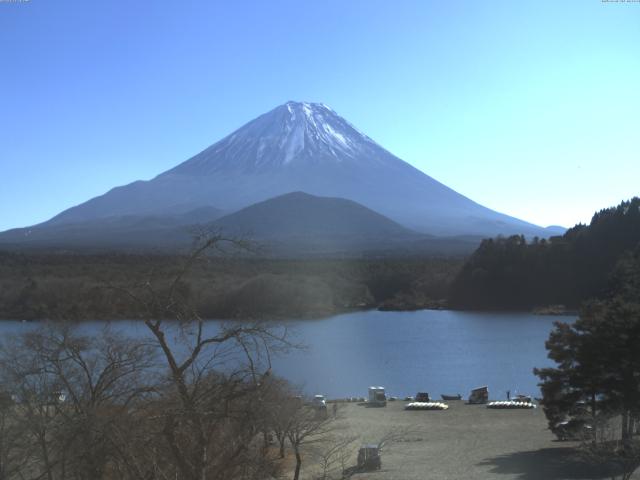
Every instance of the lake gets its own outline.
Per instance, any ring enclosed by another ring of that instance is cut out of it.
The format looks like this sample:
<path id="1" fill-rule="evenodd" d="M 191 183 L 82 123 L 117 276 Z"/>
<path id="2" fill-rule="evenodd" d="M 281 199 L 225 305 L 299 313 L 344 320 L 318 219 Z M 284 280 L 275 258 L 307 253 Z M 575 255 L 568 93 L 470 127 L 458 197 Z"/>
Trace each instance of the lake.
<path id="1" fill-rule="evenodd" d="M 286 322 L 298 341 L 309 347 L 274 359 L 273 372 L 299 385 L 309 394 L 322 393 L 329 397 L 366 396 L 369 385 L 384 385 L 389 395 L 408 396 L 424 390 L 436 398 L 442 393 L 461 393 L 465 398 L 473 387 L 488 385 L 491 398 L 505 398 L 506 392 L 539 395 L 538 380 L 532 373 L 533 368 L 551 365 L 544 346 L 555 320 L 570 322 L 575 318 L 568 316 L 542 316 L 525 313 L 486 313 L 437 310 L 423 310 L 414 312 L 390 312 L 368 311 L 345 314 L 323 319 Z M 0 333 L 5 334 L 34 327 L 34 323 L 7 321 L 0 323 Z M 132 335 L 138 336 L 145 333 L 143 324 L 121 321 L 113 324 Z M 87 322 L 82 328 L 96 331 L 103 326 L 103 322 Z"/>

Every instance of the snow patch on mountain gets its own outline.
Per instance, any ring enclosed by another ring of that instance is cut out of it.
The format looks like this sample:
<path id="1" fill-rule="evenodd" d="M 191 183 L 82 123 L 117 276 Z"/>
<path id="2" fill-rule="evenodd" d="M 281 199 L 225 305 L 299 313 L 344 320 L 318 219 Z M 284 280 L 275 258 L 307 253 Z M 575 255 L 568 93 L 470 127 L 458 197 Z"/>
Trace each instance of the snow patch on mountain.
<path id="1" fill-rule="evenodd" d="M 289 102 L 261 116 L 187 161 L 166 173 L 186 175 L 208 175 L 231 171 L 249 172 L 254 171 L 273 171 L 282 168 L 332 163 L 339 164 L 347 160 L 359 165 L 380 163 L 381 158 L 385 157 L 385 162 L 404 163 L 376 144 L 323 103 L 297 102 Z"/>

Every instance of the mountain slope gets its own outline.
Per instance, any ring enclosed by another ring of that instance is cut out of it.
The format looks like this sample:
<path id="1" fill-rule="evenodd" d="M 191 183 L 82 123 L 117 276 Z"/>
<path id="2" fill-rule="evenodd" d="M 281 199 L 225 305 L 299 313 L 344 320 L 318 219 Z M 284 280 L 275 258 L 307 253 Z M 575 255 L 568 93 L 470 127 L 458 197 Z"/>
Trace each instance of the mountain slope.
<path id="1" fill-rule="evenodd" d="M 255 204 L 213 222 L 212 228 L 226 235 L 244 237 L 255 240 L 266 254 L 292 257 L 346 255 L 380 255 L 398 257 L 410 255 L 438 254 L 457 255 L 470 253 L 480 243 L 480 238 L 449 238 L 435 237 L 410 230 L 391 220 L 353 201 L 337 198 L 313 196 L 302 192 L 293 192 Z"/>
<path id="2" fill-rule="evenodd" d="M 436 235 L 492 235 L 516 233 L 546 236 L 544 229 L 486 208 L 461 195 L 396 157 L 356 129 L 327 106 L 320 104 L 289 102 L 257 118 L 188 160 L 148 181 L 139 181 L 120 187 L 63 212 L 46 223 L 51 224 L 74 223 L 111 216 L 136 215 L 163 215 L 168 211 L 178 213 L 204 206 L 215 206 L 227 211 L 234 211 L 264 200 L 293 191 L 302 191 L 313 195 L 351 199 L 409 228 Z"/>
<path id="3" fill-rule="evenodd" d="M 178 248 L 189 244 L 192 240 L 192 232 L 198 225 L 209 224 L 221 216 L 223 212 L 213 207 L 202 207 L 180 214 L 150 215 L 127 215 L 106 217 L 68 223 L 48 223 L 33 227 L 14 229 L 0 233 L 0 247 L 23 248 L 54 248 L 79 250 L 128 249 Z"/>
<path id="4" fill-rule="evenodd" d="M 195 234 L 205 231 L 220 233 L 226 237 L 245 238 L 251 240 L 267 256 L 284 257 L 380 255 L 394 257 L 413 255 L 457 255 L 470 253 L 481 242 L 479 237 L 463 238 L 435 237 L 410 230 L 387 218 L 351 200 L 313 196 L 302 192 L 293 192 L 252 205 L 214 221 L 221 211 L 204 207 L 181 215 L 161 216 L 118 216 L 70 223 L 48 224 L 32 228 L 16 229 L 0 234 L 0 248 L 11 250 L 31 250 L 89 252 L 112 250 L 132 252 L 167 252 L 184 251 L 192 248 Z"/>
<path id="5" fill-rule="evenodd" d="M 215 221 L 213 225 L 225 231 L 239 234 L 247 233 L 259 239 L 268 238 L 317 237 L 348 237 L 367 238 L 418 237 L 419 235 L 389 219 L 355 202 L 339 198 L 330 198 L 313 196 L 302 192 L 293 192 L 255 204 Z"/>

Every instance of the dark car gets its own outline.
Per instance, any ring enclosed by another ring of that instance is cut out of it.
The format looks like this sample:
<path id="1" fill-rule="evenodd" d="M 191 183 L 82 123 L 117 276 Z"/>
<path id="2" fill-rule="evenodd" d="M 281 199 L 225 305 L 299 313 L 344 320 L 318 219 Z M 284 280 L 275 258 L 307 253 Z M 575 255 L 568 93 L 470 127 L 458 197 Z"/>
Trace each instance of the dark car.
<path id="1" fill-rule="evenodd" d="M 418 392 L 415 397 L 415 401 L 418 402 L 430 402 L 430 397 L 428 393 L 426 392 Z"/>
<path id="2" fill-rule="evenodd" d="M 584 440 L 593 437 L 593 426 L 584 419 L 578 418 L 573 418 L 556 424 L 552 431 L 556 435 L 559 440 L 564 441 L 574 440 L 575 441 Z"/>

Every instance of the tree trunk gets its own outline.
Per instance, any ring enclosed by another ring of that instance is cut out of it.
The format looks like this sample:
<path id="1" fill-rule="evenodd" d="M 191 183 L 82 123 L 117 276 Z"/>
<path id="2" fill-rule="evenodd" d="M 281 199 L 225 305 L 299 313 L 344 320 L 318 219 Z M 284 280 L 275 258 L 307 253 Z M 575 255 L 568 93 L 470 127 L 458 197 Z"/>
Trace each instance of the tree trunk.
<path id="1" fill-rule="evenodd" d="M 630 416 L 628 410 L 624 409 L 621 416 L 622 423 L 621 428 L 621 436 L 624 452 L 628 452 L 630 445 L 630 434 L 629 425 Z"/>
<path id="2" fill-rule="evenodd" d="M 48 480 L 53 480 L 53 474 L 48 452 L 48 446 L 46 440 L 46 431 L 41 431 L 39 437 L 40 446 L 43 457 L 46 474 Z"/>
<path id="3" fill-rule="evenodd" d="M 299 451 L 298 446 L 294 446 L 295 452 L 296 461 L 296 465 L 293 480 L 299 480 L 299 476 L 301 468 L 302 459 Z"/>
<path id="4" fill-rule="evenodd" d="M 592 425 L 594 429 L 594 433 L 592 436 L 591 443 L 595 446 L 597 442 L 596 423 L 597 406 L 596 399 L 596 394 L 592 392 L 591 401 L 591 425 Z"/>
<path id="5" fill-rule="evenodd" d="M 285 448 L 286 436 L 285 434 L 278 431 L 276 431 L 275 434 L 277 440 L 279 445 L 279 455 L 281 459 L 285 457 Z"/>
<path id="6" fill-rule="evenodd" d="M 201 476 L 201 480 L 206 480 L 206 476 L 207 458 L 207 447 L 203 445 L 202 450 L 202 457 Z"/>

